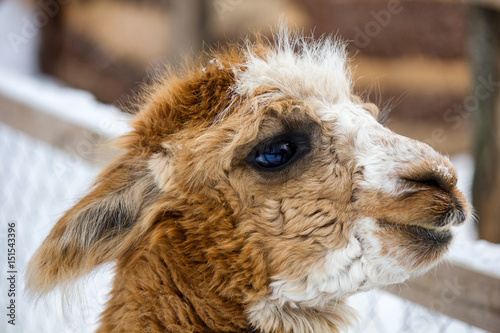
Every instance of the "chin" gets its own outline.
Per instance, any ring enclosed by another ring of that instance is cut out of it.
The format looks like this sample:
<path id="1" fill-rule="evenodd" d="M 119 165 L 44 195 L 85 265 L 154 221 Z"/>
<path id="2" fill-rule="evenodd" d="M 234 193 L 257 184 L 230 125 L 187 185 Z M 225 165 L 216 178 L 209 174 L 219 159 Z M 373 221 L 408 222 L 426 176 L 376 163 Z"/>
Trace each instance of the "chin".
<path id="1" fill-rule="evenodd" d="M 363 224 L 364 228 L 358 228 L 355 234 L 363 249 L 366 265 L 367 284 L 360 286 L 360 290 L 365 290 L 375 287 L 404 282 L 408 279 L 422 275 L 427 272 L 439 263 L 447 253 L 454 237 L 453 227 L 449 224 L 442 227 L 430 228 L 414 225 L 397 224 L 373 219 L 366 219 Z"/>

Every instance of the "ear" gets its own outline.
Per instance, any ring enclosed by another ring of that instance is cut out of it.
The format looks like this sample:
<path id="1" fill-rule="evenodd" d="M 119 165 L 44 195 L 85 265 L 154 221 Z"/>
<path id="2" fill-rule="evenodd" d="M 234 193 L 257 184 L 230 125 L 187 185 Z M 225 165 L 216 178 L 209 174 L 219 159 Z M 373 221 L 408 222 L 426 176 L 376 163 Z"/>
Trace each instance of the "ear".
<path id="1" fill-rule="evenodd" d="M 59 220 L 41 246 L 33 256 L 28 266 L 27 285 L 28 289 L 41 294 L 52 290 L 57 284 L 73 280 L 90 271 L 98 265 L 115 259 L 133 246 L 147 227 L 139 225 L 138 221 L 143 219 L 148 212 L 147 208 L 157 201 L 160 191 L 143 160 L 134 157 L 130 154 L 126 154 L 117 160 L 101 173 L 91 191 Z"/>

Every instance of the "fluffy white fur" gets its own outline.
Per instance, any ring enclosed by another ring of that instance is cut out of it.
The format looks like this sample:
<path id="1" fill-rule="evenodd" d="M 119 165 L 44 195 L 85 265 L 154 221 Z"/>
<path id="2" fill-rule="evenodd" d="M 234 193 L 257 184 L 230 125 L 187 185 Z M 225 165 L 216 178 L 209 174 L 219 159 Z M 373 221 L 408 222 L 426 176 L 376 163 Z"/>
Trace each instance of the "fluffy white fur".
<path id="1" fill-rule="evenodd" d="M 277 87 L 281 96 L 288 96 L 302 100 L 308 100 L 312 98 L 328 104 L 349 100 L 352 86 L 351 73 L 347 66 L 347 56 L 345 46 L 342 42 L 328 38 L 315 40 L 311 38 L 295 36 L 285 28 L 281 28 L 276 37 L 276 46 L 262 59 L 260 55 L 254 54 L 254 50 L 250 45 L 246 55 L 248 59 L 244 66 L 244 70 L 234 69 L 237 78 L 234 90 L 239 95 L 252 96 L 255 90 L 264 86 Z M 274 98 L 278 97 L 274 91 L 269 98 Z"/>

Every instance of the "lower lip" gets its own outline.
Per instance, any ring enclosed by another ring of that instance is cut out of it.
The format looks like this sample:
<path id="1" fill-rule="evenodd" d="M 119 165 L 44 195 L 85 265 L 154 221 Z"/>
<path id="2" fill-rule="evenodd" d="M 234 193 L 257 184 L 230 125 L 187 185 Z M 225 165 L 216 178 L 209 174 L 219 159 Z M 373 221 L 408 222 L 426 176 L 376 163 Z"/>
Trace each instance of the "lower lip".
<path id="1" fill-rule="evenodd" d="M 412 225 L 407 225 L 388 223 L 386 222 L 382 223 L 378 222 L 380 227 L 395 230 L 405 235 L 409 239 L 413 242 L 429 244 L 429 245 L 438 246 L 446 245 L 450 243 L 453 236 L 452 232 L 447 228 L 434 229 L 434 230 L 418 226 Z"/>
<path id="2" fill-rule="evenodd" d="M 417 238 L 417 242 L 419 240 L 436 245 L 436 246 L 441 245 L 446 245 L 450 243 L 453 236 L 451 231 L 449 229 L 443 230 L 432 230 L 421 227 L 415 226 L 405 226 L 404 228 L 411 233 L 414 238 Z"/>

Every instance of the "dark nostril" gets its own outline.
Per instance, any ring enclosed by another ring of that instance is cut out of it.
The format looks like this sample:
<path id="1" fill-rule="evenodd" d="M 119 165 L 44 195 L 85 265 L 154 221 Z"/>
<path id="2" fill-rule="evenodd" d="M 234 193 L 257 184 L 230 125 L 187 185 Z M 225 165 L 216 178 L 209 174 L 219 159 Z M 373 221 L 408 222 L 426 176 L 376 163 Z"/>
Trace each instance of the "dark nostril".
<path id="1" fill-rule="evenodd" d="M 457 182 L 456 172 L 449 162 L 443 160 L 441 163 L 429 161 L 422 161 L 414 163 L 410 163 L 406 164 L 403 170 L 399 170 L 398 175 L 403 183 L 416 189 L 438 189 L 449 194 L 453 193 Z"/>
<path id="2" fill-rule="evenodd" d="M 407 177 L 401 178 L 406 182 L 418 186 L 423 186 L 429 188 L 436 188 L 441 190 L 445 192 L 450 192 L 453 186 L 453 184 L 449 181 L 437 173 L 425 173 L 423 174 L 412 175 L 411 177 Z"/>
<path id="3" fill-rule="evenodd" d="M 442 187 L 441 183 L 438 179 L 432 178 L 428 179 L 427 179 L 416 181 L 427 186 L 436 187 L 441 188 Z"/>

